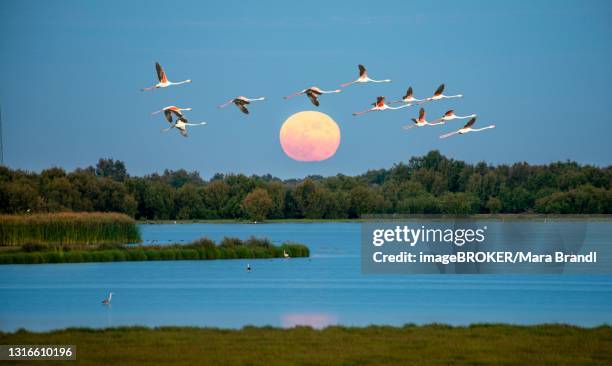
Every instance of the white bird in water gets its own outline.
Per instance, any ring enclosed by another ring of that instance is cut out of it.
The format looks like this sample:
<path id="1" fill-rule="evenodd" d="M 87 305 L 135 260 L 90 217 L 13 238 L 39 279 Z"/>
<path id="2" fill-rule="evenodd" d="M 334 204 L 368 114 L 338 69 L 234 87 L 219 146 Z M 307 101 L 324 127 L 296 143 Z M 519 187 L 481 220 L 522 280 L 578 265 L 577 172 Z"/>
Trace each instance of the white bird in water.
<path id="1" fill-rule="evenodd" d="M 159 88 L 164 88 L 173 85 L 178 85 L 186 83 L 190 83 L 193 82 L 189 79 L 179 82 L 173 82 L 169 81 L 166 74 L 161 66 L 158 62 L 156 62 L 156 66 L 157 76 L 159 81 L 156 85 L 142 89 L 142 91 L 146 91 Z"/>
<path id="2" fill-rule="evenodd" d="M 325 94 L 340 93 L 342 90 L 331 90 L 329 91 L 323 90 L 315 86 L 311 87 L 287 96 L 283 97 L 285 99 L 289 99 L 301 95 L 306 94 L 312 103 L 316 106 L 320 105 L 318 98 L 320 95 Z"/>
<path id="3" fill-rule="evenodd" d="M 290 258 L 290 255 L 285 251 L 287 250 L 283 250 L 283 254 L 284 258 Z"/>
<path id="4" fill-rule="evenodd" d="M 362 64 L 358 65 L 359 71 L 359 76 L 356 80 L 339 85 L 342 87 L 346 87 L 356 83 L 366 83 L 370 82 L 377 83 L 384 83 L 391 82 L 391 80 L 390 79 L 380 80 L 375 80 L 368 77 L 367 69 Z"/>
<path id="5" fill-rule="evenodd" d="M 185 117 L 181 117 L 177 119 L 177 121 L 173 124 L 171 124 L 171 126 L 167 128 L 162 130 L 162 132 L 166 132 L 174 128 L 175 128 L 179 131 L 182 136 L 186 137 L 188 136 L 186 126 L 197 126 L 206 125 L 207 123 L 208 122 L 193 123 L 189 123 L 187 119 Z"/>
<path id="6" fill-rule="evenodd" d="M 411 106 L 410 104 L 403 105 L 398 107 L 390 107 L 390 106 L 386 104 L 384 96 L 378 96 L 376 102 L 371 104 L 373 107 L 360 112 L 357 112 L 353 113 L 353 116 L 356 116 L 364 114 L 369 112 L 376 111 L 381 111 L 389 109 L 391 110 L 395 110 L 400 109 Z"/>
<path id="7" fill-rule="evenodd" d="M 472 117 L 464 127 L 456 131 L 443 135 L 440 136 L 441 140 L 442 139 L 452 136 L 456 134 L 465 134 L 471 132 L 476 132 L 497 127 L 494 125 L 490 125 L 482 128 L 476 129 L 475 129 L 470 126 L 473 126 L 476 121 L 476 117 Z"/>
<path id="8" fill-rule="evenodd" d="M 251 271 L 251 268 L 250 264 L 247 264 L 246 271 L 249 272 Z"/>
<path id="9" fill-rule="evenodd" d="M 163 112 L 167 120 L 171 123 L 173 122 L 172 114 L 174 113 L 175 114 L 177 118 L 179 118 L 183 117 L 182 111 L 190 111 L 193 109 L 191 108 L 179 108 L 175 106 L 168 106 L 160 110 L 152 113 L 152 115 L 158 114 Z"/>
<path id="10" fill-rule="evenodd" d="M 102 304 L 107 305 L 109 305 L 111 302 L 113 293 L 111 292 L 109 292 L 109 294 L 107 298 L 102 301 Z"/>
<path id="11" fill-rule="evenodd" d="M 421 108 L 419 112 L 419 116 L 418 119 L 412 118 L 413 123 L 415 124 L 407 125 L 403 126 L 404 129 L 409 129 L 415 127 L 419 127 L 430 126 L 438 124 L 443 124 L 441 123 L 434 123 L 426 121 L 426 113 L 424 109 L 425 108 Z"/>
<path id="12" fill-rule="evenodd" d="M 424 99 L 416 99 L 413 95 L 413 88 L 410 86 L 407 91 L 405 95 L 399 100 L 388 103 L 390 104 L 399 103 L 401 102 L 409 104 L 411 104 L 424 101 Z"/>
<path id="13" fill-rule="evenodd" d="M 454 113 L 454 110 L 449 110 L 440 118 L 434 121 L 435 124 L 442 123 L 456 119 L 467 119 L 477 117 L 476 113 L 471 115 L 465 116 L 459 116 Z"/>
<path id="14" fill-rule="evenodd" d="M 251 103 L 250 102 L 256 101 L 260 101 L 265 100 L 265 97 L 255 98 L 249 98 L 242 96 L 238 96 L 238 97 L 231 99 L 225 103 L 221 105 L 218 106 L 218 108 L 223 108 L 233 103 L 237 106 L 239 110 L 246 114 L 249 114 L 249 110 L 245 106 Z"/>
<path id="15" fill-rule="evenodd" d="M 425 99 L 417 104 L 427 103 L 425 102 L 435 101 L 443 99 L 460 98 L 464 96 L 462 94 L 452 95 L 444 95 L 443 93 L 445 86 L 445 84 L 441 84 L 436 91 L 435 91 L 433 96 Z"/>

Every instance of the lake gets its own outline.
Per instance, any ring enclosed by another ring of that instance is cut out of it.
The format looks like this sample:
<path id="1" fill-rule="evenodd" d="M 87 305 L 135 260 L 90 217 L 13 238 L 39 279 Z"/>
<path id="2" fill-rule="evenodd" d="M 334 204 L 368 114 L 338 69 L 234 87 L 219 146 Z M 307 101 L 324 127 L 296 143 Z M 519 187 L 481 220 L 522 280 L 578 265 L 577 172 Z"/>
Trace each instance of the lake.
<path id="1" fill-rule="evenodd" d="M 130 325 L 160 326 L 165 325 L 237 328 L 247 325 L 293 326 L 300 323 L 320 327 L 332 324 L 364 326 L 371 324 L 401 325 L 407 323 L 419 324 L 436 322 L 457 325 L 487 322 L 524 324 L 545 323 L 566 323 L 589 327 L 612 322 L 612 276 L 571 275 L 363 275 L 360 266 L 360 223 L 275 223 L 271 224 L 178 224 L 141 225 L 144 243 L 188 242 L 204 235 L 218 241 L 224 236 L 246 238 L 250 236 L 268 237 L 276 244 L 289 240 L 304 243 L 311 248 L 311 258 L 199 261 L 164 261 L 0 266 L 0 331 L 13 331 L 20 328 L 39 331 L 76 326 L 103 327 Z M 115 292 L 111 306 L 105 306 L 101 303 L 109 291 Z M 249 273 L 244 270 L 248 262 L 254 270 Z M 599 225 L 612 225 L 609 221 Z"/>

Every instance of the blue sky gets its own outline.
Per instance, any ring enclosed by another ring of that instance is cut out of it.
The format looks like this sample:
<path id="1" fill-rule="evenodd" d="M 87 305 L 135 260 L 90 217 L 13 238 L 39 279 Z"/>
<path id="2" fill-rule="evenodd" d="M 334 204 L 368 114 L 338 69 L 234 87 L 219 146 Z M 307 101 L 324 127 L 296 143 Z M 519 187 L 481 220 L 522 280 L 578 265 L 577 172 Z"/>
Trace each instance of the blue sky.
<path id="1" fill-rule="evenodd" d="M 54 165 L 69 169 L 94 164 L 100 156 L 124 160 L 131 174 L 139 175 L 169 169 L 197 170 L 206 178 L 217 172 L 268 173 L 282 177 L 300 177 L 310 174 L 353 174 L 384 167 L 437 148 L 446 156 L 471 162 L 508 163 L 519 161 L 542 163 L 569 159 L 599 165 L 611 164 L 612 114 L 609 110 L 612 79 L 612 3 L 605 1 L 531 1 L 527 2 L 437 1 L 334 2 L 330 1 L 284 2 L 214 2 L 14 1 L 0 1 L 0 56 L 5 165 L 36 171 Z M 393 78 L 393 83 L 357 85 L 338 95 L 323 96 L 319 110 L 332 116 L 340 126 L 343 140 L 335 156 L 323 162 L 307 163 L 292 161 L 282 151 L 278 140 L 281 123 L 294 112 L 315 109 L 305 97 L 282 101 L 282 96 L 314 84 L 327 90 L 356 77 L 358 63 L 366 64 L 373 78 Z M 377 96 L 400 97 L 411 84 L 417 98 L 429 95 L 444 81 L 448 94 L 464 93 L 465 97 L 426 105 L 428 116 L 435 117 L 452 108 L 459 114 L 479 113 L 478 125 L 497 124 L 497 129 L 440 141 L 437 136 L 462 125 L 460 120 L 441 126 L 404 131 L 400 128 L 419 112 L 415 107 L 354 117 L 350 113 L 367 107 Z M 150 117 L 150 112 L 172 105 L 192 107 L 191 121 L 208 121 L 210 125 L 191 129 L 189 138 L 159 132 L 168 124 L 160 116 Z M 154 62 L 163 64 L 171 80 L 193 79 L 194 83 L 145 93 L 139 89 L 155 82 Z M 252 107 L 252 114 L 246 117 L 234 108 L 216 109 L 217 105 L 236 95 L 265 96 L 270 99 Z"/>

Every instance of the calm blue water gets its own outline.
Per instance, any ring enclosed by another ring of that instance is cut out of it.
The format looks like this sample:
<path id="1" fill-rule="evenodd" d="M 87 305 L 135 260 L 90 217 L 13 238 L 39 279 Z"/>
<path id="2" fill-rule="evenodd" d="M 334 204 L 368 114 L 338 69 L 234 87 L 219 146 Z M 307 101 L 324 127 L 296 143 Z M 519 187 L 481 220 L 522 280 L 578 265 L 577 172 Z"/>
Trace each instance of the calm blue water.
<path id="1" fill-rule="evenodd" d="M 333 324 L 350 325 L 424 323 L 435 322 L 462 325 L 477 322 L 498 322 L 524 324 L 559 322 L 588 326 L 612 323 L 612 276 L 563 276 L 407 275 L 382 276 L 361 275 L 359 247 L 360 224 L 356 223 L 288 223 L 284 224 L 211 224 L 145 225 L 141 226 L 144 242 L 186 242 L 204 236 L 217 240 L 225 236 L 245 238 L 251 236 L 268 237 L 277 243 L 287 240 L 302 242 L 311 247 L 311 258 L 303 259 L 149 262 L 135 262 L 0 266 L 0 330 L 11 331 L 18 329 L 45 330 L 74 326 L 105 327 L 125 325 L 176 325 L 234 327 L 253 325 L 291 326 L 297 324 L 308 324 L 317 327 Z M 115 293 L 110 307 L 100 303 L 110 290 Z M 250 274 L 244 270 L 247 262 L 254 268 Z"/>

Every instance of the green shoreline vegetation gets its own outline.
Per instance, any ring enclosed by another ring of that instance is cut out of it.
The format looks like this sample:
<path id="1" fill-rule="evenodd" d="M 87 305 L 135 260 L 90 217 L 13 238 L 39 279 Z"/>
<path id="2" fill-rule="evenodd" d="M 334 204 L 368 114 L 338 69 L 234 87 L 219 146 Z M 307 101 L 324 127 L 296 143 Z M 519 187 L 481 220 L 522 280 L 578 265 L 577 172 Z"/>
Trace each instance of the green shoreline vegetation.
<path id="1" fill-rule="evenodd" d="M 140 233 L 136 224 L 135 220 L 124 214 L 114 213 L 94 213 L 84 212 L 80 213 L 64 212 L 62 213 L 15 215 L 0 215 L 0 246 L 18 246 L 30 244 L 60 244 L 64 245 L 83 244 L 97 245 L 101 244 L 136 243 L 141 241 Z"/>
<path id="2" fill-rule="evenodd" d="M 267 219 L 264 221 L 255 221 L 243 219 L 198 219 L 176 220 L 157 220 L 147 219 L 137 220 L 138 224 L 146 225 L 163 224 L 195 224 L 200 223 L 223 224 L 268 224 L 291 223 L 354 223 L 378 221 L 399 220 L 415 220 L 424 219 L 429 220 L 433 219 L 446 220 L 466 219 L 471 220 L 510 221 L 528 220 L 533 221 L 577 220 L 600 221 L 605 221 L 612 220 L 612 215 L 608 214 L 524 214 L 480 214 L 458 215 L 443 215 L 429 214 L 365 216 L 360 218 L 328 219 L 308 219 L 304 218 L 286 219 Z"/>
<path id="3" fill-rule="evenodd" d="M 191 260 L 243 259 L 283 258 L 285 252 L 291 257 L 309 257 L 309 248 L 299 243 L 286 242 L 279 246 L 274 245 L 267 239 L 251 238 L 243 240 L 237 238 L 225 237 L 217 246 L 211 239 L 203 238 L 187 244 L 151 245 L 136 245 L 106 244 L 94 246 L 90 245 L 26 245 L 19 248 L 6 248 L 0 252 L 0 264 L 34 264 L 57 263 L 108 262 L 136 261 Z"/>
<path id="4" fill-rule="evenodd" d="M 354 219 L 374 214 L 612 214 L 612 166 L 600 167 L 568 161 L 539 165 L 530 165 L 524 162 L 507 165 L 471 164 L 445 157 L 436 150 L 421 157 L 413 157 L 388 169 L 371 170 L 361 175 L 309 176 L 303 179 L 280 179 L 270 175 L 216 174 L 208 180 L 202 179 L 198 172 L 174 171 L 169 170 L 140 177 L 129 175 L 123 162 L 110 159 L 100 159 L 97 165 L 68 172 L 58 167 L 46 169 L 38 173 L 0 167 L 0 212 L 11 214 L 30 212 L 86 211 L 121 212 L 138 220 L 249 220 L 253 221 L 293 219 Z"/>
<path id="5" fill-rule="evenodd" d="M 318 330 L 306 326 L 286 329 L 267 327 L 246 327 L 240 330 L 186 327 L 163 327 L 159 328 L 127 327 L 103 329 L 73 328 L 40 333 L 21 330 L 14 333 L 0 333 L 0 344 L 72 344 L 77 346 L 75 365 L 107 365 L 111 364 L 132 365 L 390 365 L 474 365 L 494 364 L 515 365 L 547 364 L 552 365 L 608 365 L 612 363 L 612 327 L 585 328 L 563 325 L 545 325 L 523 326 L 496 324 L 477 324 L 466 327 L 455 327 L 433 324 L 423 326 L 407 325 L 403 327 L 376 326 L 362 327 L 347 327 L 333 326 Z M 41 361 L 14 361 L 20 365 L 37 365 Z"/>

